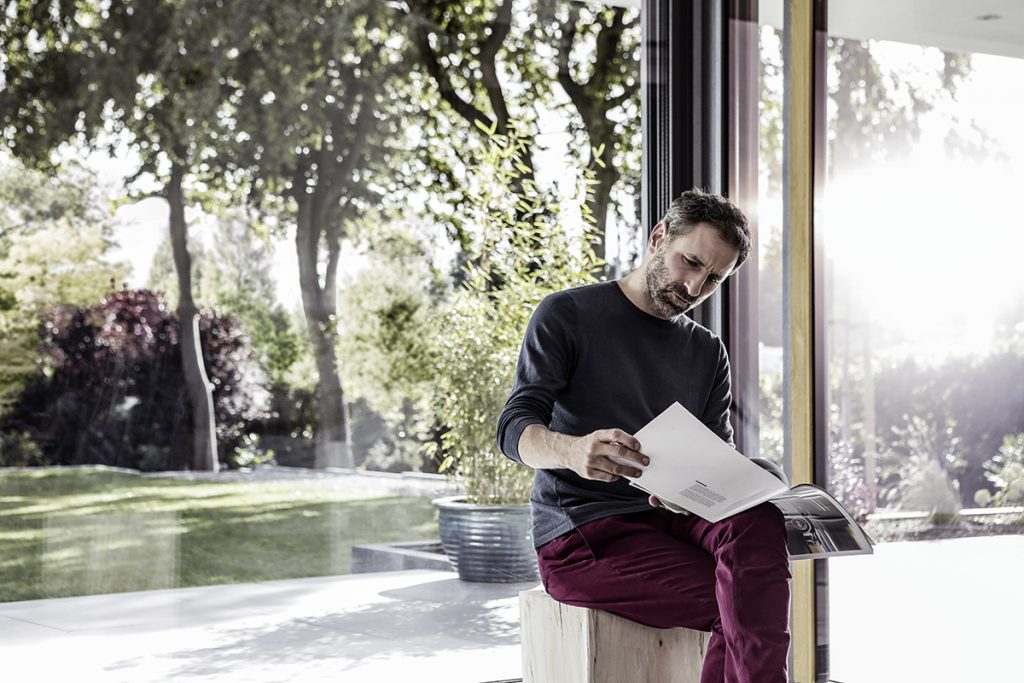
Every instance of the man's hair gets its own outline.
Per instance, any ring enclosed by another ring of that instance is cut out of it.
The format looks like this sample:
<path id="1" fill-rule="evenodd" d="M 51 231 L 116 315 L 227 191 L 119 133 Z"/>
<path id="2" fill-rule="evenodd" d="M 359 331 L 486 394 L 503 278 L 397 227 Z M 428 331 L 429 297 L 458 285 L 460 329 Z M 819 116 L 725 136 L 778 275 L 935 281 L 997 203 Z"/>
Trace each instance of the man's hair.
<path id="1" fill-rule="evenodd" d="M 724 197 L 706 192 L 699 188 L 694 188 L 683 193 L 673 201 L 662 220 L 666 227 L 666 234 L 672 240 L 693 231 L 699 223 L 707 223 L 716 229 L 724 241 L 738 251 L 738 256 L 734 271 L 742 265 L 750 254 L 751 240 L 746 217 L 731 201 Z"/>

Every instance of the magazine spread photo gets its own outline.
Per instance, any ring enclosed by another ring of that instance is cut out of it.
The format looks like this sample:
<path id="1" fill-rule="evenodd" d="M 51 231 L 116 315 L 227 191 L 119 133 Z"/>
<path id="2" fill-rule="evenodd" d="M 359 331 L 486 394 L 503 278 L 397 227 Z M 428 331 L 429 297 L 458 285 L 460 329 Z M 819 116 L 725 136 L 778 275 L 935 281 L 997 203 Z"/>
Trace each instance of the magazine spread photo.
<path id="1" fill-rule="evenodd" d="M 634 435 L 641 443 L 641 451 L 651 459 L 640 478 L 626 477 L 633 486 L 659 498 L 669 508 L 694 514 L 713 523 L 769 500 L 782 511 L 785 517 L 791 559 L 820 559 L 842 555 L 872 553 L 872 543 L 861 527 L 838 501 L 826 491 L 809 483 L 791 487 L 730 446 L 678 403 L 674 403 Z"/>

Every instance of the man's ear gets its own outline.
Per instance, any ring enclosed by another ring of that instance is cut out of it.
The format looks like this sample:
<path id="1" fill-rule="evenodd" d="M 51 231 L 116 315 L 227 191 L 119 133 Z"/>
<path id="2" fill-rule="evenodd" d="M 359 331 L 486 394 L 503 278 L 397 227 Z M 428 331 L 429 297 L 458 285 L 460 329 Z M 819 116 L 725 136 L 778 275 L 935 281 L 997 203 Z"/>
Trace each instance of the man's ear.
<path id="1" fill-rule="evenodd" d="M 667 228 L 663 222 L 659 222 L 651 231 L 649 236 L 648 247 L 651 252 L 655 251 L 660 243 L 666 238 L 666 234 Z"/>

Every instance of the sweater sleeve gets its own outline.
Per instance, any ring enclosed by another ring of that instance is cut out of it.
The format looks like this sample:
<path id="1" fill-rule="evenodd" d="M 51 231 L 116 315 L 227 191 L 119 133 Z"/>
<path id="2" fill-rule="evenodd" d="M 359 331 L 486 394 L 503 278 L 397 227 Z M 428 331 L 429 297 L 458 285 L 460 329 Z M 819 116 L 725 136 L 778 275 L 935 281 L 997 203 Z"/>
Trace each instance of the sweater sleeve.
<path id="1" fill-rule="evenodd" d="M 575 305 L 570 296 L 563 292 L 547 296 L 536 309 L 527 327 L 518 359 L 513 387 L 497 423 L 497 440 L 500 450 L 509 458 L 521 462 L 518 446 L 523 431 L 531 424 L 549 425 L 556 397 L 567 384 L 572 374 L 575 350 L 571 332 L 575 327 L 576 313 Z"/>
<path id="2" fill-rule="evenodd" d="M 702 422 L 728 444 L 734 446 L 733 429 L 730 421 L 731 391 L 731 379 L 730 366 L 726 349 L 721 340 L 716 340 L 718 347 L 718 358 L 714 377 L 708 400 L 702 418 Z"/>

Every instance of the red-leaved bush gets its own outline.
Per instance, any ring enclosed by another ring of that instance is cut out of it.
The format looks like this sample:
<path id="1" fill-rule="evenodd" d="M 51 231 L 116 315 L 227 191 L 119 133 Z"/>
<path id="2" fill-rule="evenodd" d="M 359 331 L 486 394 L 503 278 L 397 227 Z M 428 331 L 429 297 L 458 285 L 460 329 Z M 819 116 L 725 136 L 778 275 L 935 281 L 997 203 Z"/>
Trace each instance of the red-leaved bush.
<path id="1" fill-rule="evenodd" d="M 121 289 L 90 308 L 62 307 L 53 309 L 41 329 L 42 374 L 28 387 L 2 427 L 28 434 L 41 449 L 44 461 L 54 464 L 101 464 L 150 470 L 186 468 L 191 461 L 191 413 L 181 365 L 178 318 L 155 293 L 145 290 Z M 202 311 L 199 326 L 207 375 L 212 384 L 221 462 L 231 467 L 236 449 L 253 424 L 269 417 L 269 396 L 262 373 L 235 318 Z"/>

